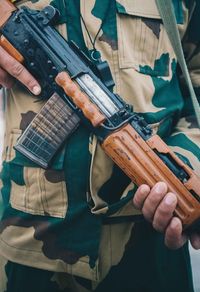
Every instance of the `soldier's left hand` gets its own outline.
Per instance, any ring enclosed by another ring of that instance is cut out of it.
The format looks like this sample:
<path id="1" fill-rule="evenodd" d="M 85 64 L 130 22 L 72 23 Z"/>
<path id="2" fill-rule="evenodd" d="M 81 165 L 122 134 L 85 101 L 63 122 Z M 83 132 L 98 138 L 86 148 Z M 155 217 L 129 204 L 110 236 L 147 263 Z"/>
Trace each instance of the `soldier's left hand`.
<path id="1" fill-rule="evenodd" d="M 192 246 L 196 249 L 200 249 L 200 234 L 193 234 L 189 237 L 183 232 L 182 224 L 179 218 L 174 216 L 174 211 L 176 207 L 177 203 L 177 196 L 173 193 L 167 191 L 167 185 L 163 182 L 157 182 L 153 188 L 151 188 L 147 185 L 141 185 L 136 192 L 133 201 L 135 207 L 141 210 L 146 220 L 152 223 L 154 229 L 165 234 L 165 245 L 172 249 L 176 249 L 181 247 L 185 244 L 188 239 L 190 240 Z"/>

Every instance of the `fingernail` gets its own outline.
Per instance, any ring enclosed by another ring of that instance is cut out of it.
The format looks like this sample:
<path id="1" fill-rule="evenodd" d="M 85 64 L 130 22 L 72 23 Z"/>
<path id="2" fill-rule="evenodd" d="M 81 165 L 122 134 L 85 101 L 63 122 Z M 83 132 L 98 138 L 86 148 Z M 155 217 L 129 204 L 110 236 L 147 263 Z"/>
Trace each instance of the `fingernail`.
<path id="1" fill-rule="evenodd" d="M 171 205 L 175 202 L 176 198 L 174 195 L 167 195 L 165 199 L 165 204 L 167 205 Z"/>
<path id="2" fill-rule="evenodd" d="M 41 92 L 41 88 L 38 86 L 34 86 L 32 90 L 33 94 L 37 95 Z"/>
<path id="3" fill-rule="evenodd" d="M 167 191 L 165 183 L 158 183 L 159 184 L 155 187 L 155 191 L 158 193 L 161 193 Z"/>
<path id="4" fill-rule="evenodd" d="M 145 185 L 146 186 L 142 186 L 140 189 L 140 193 L 143 195 L 145 195 L 148 191 L 149 193 L 149 187 Z"/>
<path id="5" fill-rule="evenodd" d="M 171 223 L 171 228 L 176 229 L 179 223 L 179 221 L 174 218 L 173 219 Z"/>

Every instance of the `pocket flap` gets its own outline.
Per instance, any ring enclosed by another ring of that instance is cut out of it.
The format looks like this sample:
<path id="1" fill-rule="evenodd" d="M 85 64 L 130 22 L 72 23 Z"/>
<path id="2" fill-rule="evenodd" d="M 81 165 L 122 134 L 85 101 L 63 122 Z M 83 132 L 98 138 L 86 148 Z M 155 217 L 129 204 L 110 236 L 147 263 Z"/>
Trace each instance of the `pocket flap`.
<path id="1" fill-rule="evenodd" d="M 119 13 L 132 15 L 137 16 L 150 18 L 161 19 L 161 17 L 157 8 L 155 0 L 147 0 L 149 1 L 143 0 L 118 0 L 117 3 L 117 10 Z"/>

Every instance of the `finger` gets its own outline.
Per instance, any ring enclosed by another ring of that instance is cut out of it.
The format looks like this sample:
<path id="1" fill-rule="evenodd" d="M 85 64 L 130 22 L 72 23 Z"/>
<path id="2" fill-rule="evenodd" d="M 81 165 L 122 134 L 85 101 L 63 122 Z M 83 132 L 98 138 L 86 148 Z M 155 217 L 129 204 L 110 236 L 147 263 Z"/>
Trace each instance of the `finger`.
<path id="1" fill-rule="evenodd" d="M 166 183 L 162 182 L 159 182 L 155 184 L 155 185 L 151 190 L 143 205 L 142 212 L 144 216 L 148 221 L 152 222 L 155 212 L 159 204 L 166 194 L 167 192 L 167 187 Z"/>
<path id="2" fill-rule="evenodd" d="M 144 202 L 146 199 L 150 191 L 150 187 L 147 185 L 144 184 L 140 186 L 137 190 L 134 196 L 133 201 L 134 206 L 138 209 L 141 210 L 143 206 Z"/>
<path id="3" fill-rule="evenodd" d="M 34 78 L 26 69 L 22 64 L 17 61 L 11 56 L 1 47 L 0 48 L 0 66 L 5 70 L 11 75 L 17 79 L 29 89 L 32 93 L 36 95 L 40 93 L 41 89 L 39 84 Z"/>
<path id="4" fill-rule="evenodd" d="M 200 249 L 200 234 L 195 233 L 190 236 L 190 241 L 193 248 L 197 250 Z"/>
<path id="5" fill-rule="evenodd" d="M 11 77 L 6 71 L 1 68 L 0 69 L 0 84 L 5 87 L 7 88 L 11 88 L 12 87 L 14 82 L 14 78 Z"/>
<path id="6" fill-rule="evenodd" d="M 157 231 L 162 232 L 165 230 L 173 216 L 173 214 L 177 204 L 177 198 L 175 194 L 173 193 L 167 193 L 163 200 L 160 203 L 155 212 L 153 220 L 153 226 Z"/>
<path id="7" fill-rule="evenodd" d="M 171 249 L 177 249 L 183 246 L 186 242 L 188 238 L 183 232 L 182 234 L 182 224 L 179 218 L 175 217 L 173 217 L 165 232 L 165 245 Z"/>

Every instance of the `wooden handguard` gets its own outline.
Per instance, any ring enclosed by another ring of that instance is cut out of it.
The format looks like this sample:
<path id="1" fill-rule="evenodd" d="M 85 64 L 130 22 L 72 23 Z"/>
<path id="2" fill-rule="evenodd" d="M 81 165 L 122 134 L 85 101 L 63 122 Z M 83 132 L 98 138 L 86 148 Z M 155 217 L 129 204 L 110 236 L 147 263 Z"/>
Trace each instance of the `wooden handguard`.
<path id="1" fill-rule="evenodd" d="M 4 48 L 6 52 L 10 54 L 13 58 L 17 60 L 18 62 L 23 63 L 24 59 L 22 55 L 18 52 L 6 38 L 2 35 L 1 37 L 0 35 L 0 46 Z"/>
<path id="2" fill-rule="evenodd" d="M 102 144 L 102 147 L 109 157 L 111 157 L 116 164 L 123 170 L 132 181 L 138 185 L 146 184 L 153 188 L 156 182 L 163 181 L 167 183 L 168 187 L 168 191 L 175 193 L 178 198 L 178 203 L 174 214 L 179 217 L 182 221 L 184 229 L 185 229 L 191 225 L 200 218 L 200 203 L 190 192 L 195 192 L 200 198 L 200 178 L 172 152 L 168 146 L 156 135 L 152 136 L 148 141 L 144 141 L 134 129 L 131 125 L 128 124 L 116 132 L 115 132 L 107 137 Z M 183 184 L 170 170 L 158 156 L 154 151 L 155 150 L 160 153 L 168 154 L 186 171 L 189 176 L 189 180 Z"/>
<path id="3" fill-rule="evenodd" d="M 65 92 L 72 100 L 77 107 L 81 109 L 86 118 L 91 122 L 94 127 L 98 126 L 105 121 L 106 117 L 102 114 L 100 112 L 98 108 L 89 100 L 88 96 L 81 91 L 77 83 L 74 82 L 67 73 L 68 72 L 60 72 L 56 77 L 55 82 L 61 87 L 62 87 Z"/>

